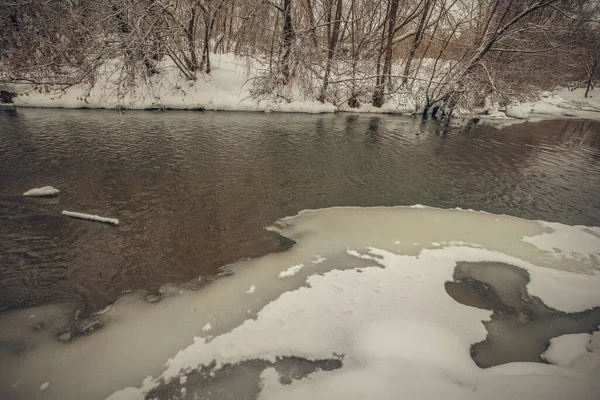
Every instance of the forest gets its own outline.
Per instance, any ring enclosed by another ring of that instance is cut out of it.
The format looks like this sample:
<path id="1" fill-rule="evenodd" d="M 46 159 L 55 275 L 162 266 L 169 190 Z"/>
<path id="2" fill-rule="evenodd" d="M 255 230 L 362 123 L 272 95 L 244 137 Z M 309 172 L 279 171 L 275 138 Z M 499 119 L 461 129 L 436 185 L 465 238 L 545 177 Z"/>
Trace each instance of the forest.
<path id="1" fill-rule="evenodd" d="M 63 90 L 74 85 L 92 86 L 108 66 L 122 93 L 163 73 L 166 64 L 175 68 L 184 80 L 193 81 L 213 71 L 215 54 L 233 54 L 255 71 L 246 82 L 253 98 L 290 101 L 291 90 L 305 98 L 356 108 L 365 103 L 379 108 L 392 96 L 401 97 L 407 93 L 418 99 L 420 109 L 452 113 L 454 109 L 476 110 L 491 101 L 501 103 L 559 87 L 586 87 L 586 98 L 600 75 L 600 2 L 586 0 L 85 0 L 1 0 L 0 5 L 0 83 L 28 83 L 44 90 Z"/>

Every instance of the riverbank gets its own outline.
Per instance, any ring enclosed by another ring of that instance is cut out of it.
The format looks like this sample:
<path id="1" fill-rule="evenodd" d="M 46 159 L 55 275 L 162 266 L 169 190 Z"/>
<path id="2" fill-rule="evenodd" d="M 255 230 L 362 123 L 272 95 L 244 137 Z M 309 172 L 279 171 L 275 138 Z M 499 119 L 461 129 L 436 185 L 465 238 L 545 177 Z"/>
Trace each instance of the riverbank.
<path id="1" fill-rule="evenodd" d="M 166 61 L 162 63 L 158 74 L 144 79 L 132 86 L 124 86 L 116 61 L 102 66 L 93 85 L 73 85 L 66 88 L 52 90 L 29 84 L 19 84 L 3 85 L 0 89 L 16 93 L 12 104 L 17 107 L 32 107 L 153 110 L 175 109 L 180 110 L 247 111 L 266 112 L 321 113 L 349 112 L 354 113 L 423 114 L 423 96 L 420 84 L 412 85 L 411 89 L 390 94 L 382 107 L 373 107 L 368 96 L 364 96 L 358 107 L 351 107 L 342 99 L 335 103 L 318 101 L 316 93 L 308 93 L 292 82 L 277 93 L 257 95 L 252 82 L 261 76 L 264 66 L 255 61 L 251 61 L 229 54 L 214 54 L 212 74 L 199 73 L 195 81 L 183 78 L 174 64 Z M 489 101 L 479 110 L 456 110 L 455 115 L 464 118 L 478 117 L 490 121 L 502 121 L 557 118 L 572 118 L 600 120 L 600 99 L 593 90 L 590 97 L 584 98 L 585 89 L 559 89 L 541 93 L 538 100 L 525 102 L 512 99 L 507 106 Z M 403 66 L 397 65 L 394 69 L 400 71 Z"/>

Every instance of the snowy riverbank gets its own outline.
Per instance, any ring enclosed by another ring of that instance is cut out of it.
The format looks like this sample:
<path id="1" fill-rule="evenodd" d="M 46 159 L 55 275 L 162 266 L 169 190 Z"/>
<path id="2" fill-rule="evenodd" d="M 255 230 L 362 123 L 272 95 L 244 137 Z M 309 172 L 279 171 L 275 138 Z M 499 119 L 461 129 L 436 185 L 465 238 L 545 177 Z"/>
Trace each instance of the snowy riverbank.
<path id="1" fill-rule="evenodd" d="M 282 93 L 257 99 L 252 97 L 252 79 L 259 76 L 261 65 L 229 54 L 214 54 L 213 59 L 213 69 L 210 75 L 199 73 L 196 81 L 185 80 L 174 65 L 164 62 L 159 73 L 132 87 L 123 87 L 115 64 L 108 63 L 103 66 L 94 85 L 75 85 L 60 91 L 45 91 L 27 84 L 5 85 L 2 89 L 18 93 L 13 100 L 16 107 L 33 107 L 131 109 L 169 109 L 272 112 L 325 113 L 340 112 L 410 114 L 422 112 L 420 86 L 415 84 L 412 92 L 393 93 L 381 108 L 374 107 L 365 99 L 358 108 L 351 108 L 345 101 L 338 104 L 317 101 L 314 93 L 305 93 L 292 83 Z M 562 89 L 552 92 L 543 92 L 538 101 L 530 102 L 514 101 L 506 107 L 489 103 L 482 112 L 487 120 L 566 118 L 600 119 L 600 99 L 593 90 L 590 98 L 584 98 L 584 89 L 569 90 Z M 459 112 L 455 115 L 474 116 L 465 111 Z"/>

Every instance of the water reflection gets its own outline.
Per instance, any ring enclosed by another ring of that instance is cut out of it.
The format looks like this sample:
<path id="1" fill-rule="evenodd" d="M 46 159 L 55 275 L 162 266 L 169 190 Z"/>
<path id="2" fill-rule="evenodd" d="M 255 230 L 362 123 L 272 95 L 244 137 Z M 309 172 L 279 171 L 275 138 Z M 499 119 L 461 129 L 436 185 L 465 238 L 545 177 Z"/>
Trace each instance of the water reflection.
<path id="1" fill-rule="evenodd" d="M 460 207 L 575 224 L 600 225 L 600 123 L 588 121 L 550 121 L 521 124 L 499 129 L 479 125 L 466 129 L 440 125 L 437 121 L 389 116 L 261 114 L 250 113 L 134 112 L 122 116 L 110 111 L 74 110 L 0 110 L 0 214 L 2 218 L 0 237 L 0 307 L 13 307 L 62 298 L 79 300 L 91 310 L 100 308 L 125 290 L 143 288 L 153 291 L 166 282 L 181 282 L 203 274 L 213 274 L 220 265 L 278 249 L 281 239 L 263 228 L 279 218 L 303 209 L 347 205 L 367 206 L 424 204 L 443 207 Z M 123 224 L 118 228 L 62 218 L 61 209 L 89 212 L 119 218 Z M 58 199 L 26 199 L 19 195 L 26 190 L 49 183 L 63 191 Z"/>

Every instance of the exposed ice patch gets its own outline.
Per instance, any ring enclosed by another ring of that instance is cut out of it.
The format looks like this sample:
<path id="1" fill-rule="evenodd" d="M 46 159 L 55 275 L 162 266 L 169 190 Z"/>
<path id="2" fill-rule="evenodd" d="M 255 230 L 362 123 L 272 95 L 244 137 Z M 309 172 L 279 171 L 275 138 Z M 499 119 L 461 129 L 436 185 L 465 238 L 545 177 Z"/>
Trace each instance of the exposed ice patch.
<path id="1" fill-rule="evenodd" d="M 300 264 L 294 265 L 290 267 L 285 271 L 283 271 L 279 274 L 279 278 L 286 278 L 291 277 L 297 274 L 300 270 L 304 268 L 304 264 L 302 263 Z"/>
<path id="2" fill-rule="evenodd" d="M 43 186 L 45 187 L 31 189 L 22 194 L 24 195 L 22 196 L 35 197 L 57 196 L 60 192 L 59 190 L 51 186 Z"/>

